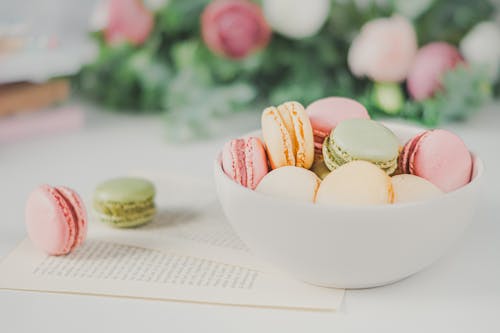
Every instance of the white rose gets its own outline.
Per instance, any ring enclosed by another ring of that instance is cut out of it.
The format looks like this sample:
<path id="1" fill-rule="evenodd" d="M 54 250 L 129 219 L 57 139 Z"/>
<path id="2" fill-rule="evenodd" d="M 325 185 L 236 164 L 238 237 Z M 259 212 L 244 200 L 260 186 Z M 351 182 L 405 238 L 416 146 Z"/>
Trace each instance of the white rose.
<path id="1" fill-rule="evenodd" d="M 100 31 L 105 29 L 109 21 L 109 1 L 105 0 L 99 0 L 95 5 L 91 14 L 89 22 L 89 31 L 94 32 Z"/>
<path id="2" fill-rule="evenodd" d="M 273 30 L 287 37 L 297 39 L 309 37 L 315 35 L 321 28 L 327 19 L 330 12 L 330 0 L 263 0 L 263 9 L 266 19 Z"/>
<path id="3" fill-rule="evenodd" d="M 460 43 L 460 50 L 468 63 L 486 66 L 488 71 L 491 75 L 491 79 L 495 82 L 498 77 L 500 66 L 500 24 L 493 22 L 483 22 L 478 24 L 464 37 Z"/>

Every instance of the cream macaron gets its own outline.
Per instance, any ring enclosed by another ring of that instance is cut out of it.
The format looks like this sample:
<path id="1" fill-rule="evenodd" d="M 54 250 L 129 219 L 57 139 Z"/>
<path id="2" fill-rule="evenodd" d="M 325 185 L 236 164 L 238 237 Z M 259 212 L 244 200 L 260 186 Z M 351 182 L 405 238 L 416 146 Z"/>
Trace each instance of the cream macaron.
<path id="1" fill-rule="evenodd" d="M 261 181 L 255 191 L 277 197 L 291 199 L 297 201 L 310 202 L 314 202 L 319 185 L 321 181 L 312 171 L 303 168 L 291 166 L 286 166 L 274 170 L 267 174 Z"/>
<path id="2" fill-rule="evenodd" d="M 409 174 L 400 174 L 392 177 L 392 182 L 394 193 L 394 203 L 403 203 L 427 200 L 441 195 L 445 193 L 429 181 L 421 177 Z"/>
<path id="3" fill-rule="evenodd" d="M 297 102 L 287 102 L 276 107 L 272 106 L 267 108 L 263 111 L 261 120 L 262 126 L 262 132 L 266 147 L 271 167 L 273 169 L 285 166 L 295 166 L 308 169 L 312 166 L 314 158 L 314 141 L 312 127 L 307 114 L 303 106 Z"/>
<path id="4" fill-rule="evenodd" d="M 327 175 L 319 187 L 316 198 L 317 204 L 344 205 L 376 205 L 389 204 L 393 202 L 393 191 L 391 179 L 387 174 L 374 164 L 369 162 L 360 160 L 347 163 L 339 167 Z"/>

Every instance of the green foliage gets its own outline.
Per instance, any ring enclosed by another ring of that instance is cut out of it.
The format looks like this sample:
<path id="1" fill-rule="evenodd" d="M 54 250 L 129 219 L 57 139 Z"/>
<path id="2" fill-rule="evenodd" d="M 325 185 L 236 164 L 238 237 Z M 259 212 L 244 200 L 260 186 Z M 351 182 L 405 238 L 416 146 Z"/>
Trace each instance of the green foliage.
<path id="1" fill-rule="evenodd" d="M 446 73 L 442 79 L 443 88 L 433 98 L 425 100 L 421 102 L 408 102 L 405 106 L 402 112 L 402 116 L 409 119 L 418 120 L 428 127 L 435 127 L 440 123 L 444 121 L 450 121 L 463 120 L 480 109 L 481 105 L 490 99 L 492 95 L 492 90 L 489 82 L 488 75 L 482 68 L 475 68 L 459 66 L 453 70 Z"/>
<path id="2" fill-rule="evenodd" d="M 419 42 L 423 44 L 434 41 L 445 41 L 457 45 L 461 39 L 476 23 L 487 20 L 492 17 L 494 10 L 492 3 L 487 0 L 434 0 L 430 7 L 419 17 L 415 21 L 417 34 L 419 38 Z"/>
<path id="3" fill-rule="evenodd" d="M 184 141 L 196 136 L 208 136 L 218 129 L 220 117 L 232 112 L 251 109 L 260 111 L 262 105 L 278 104 L 293 99 L 306 105 L 318 98 L 334 95 L 352 97 L 365 104 L 373 116 L 396 116 L 416 121 L 428 126 L 435 126 L 441 121 L 463 119 L 477 110 L 492 91 L 482 70 L 460 67 L 443 77 L 444 89 L 431 99 L 421 102 L 410 101 L 406 94 L 402 105 L 388 113 L 385 106 L 375 99 L 373 83 L 365 79 L 355 78 L 347 68 L 347 52 L 352 40 L 364 23 L 374 18 L 390 16 L 396 8 L 401 8 L 400 0 L 387 1 L 385 6 L 376 1 L 361 8 L 352 1 L 333 1 L 329 19 L 317 35 L 301 40 L 293 40 L 274 34 L 267 48 L 243 60 L 229 60 L 214 54 L 205 47 L 200 35 L 200 15 L 209 0 L 170 0 L 168 5 L 156 13 L 154 30 L 146 42 L 139 47 L 128 45 L 106 46 L 100 34 L 95 35 L 101 49 L 98 58 L 83 69 L 75 81 L 83 93 L 112 109 L 134 111 L 161 111 L 165 113 L 168 137 Z M 420 43 L 441 40 L 456 44 L 473 25 L 490 17 L 493 12 L 488 0 L 474 0 L 473 5 L 467 0 L 429 0 L 430 8 L 420 8 L 414 19 Z M 493 90 L 499 93 L 499 83 Z"/>

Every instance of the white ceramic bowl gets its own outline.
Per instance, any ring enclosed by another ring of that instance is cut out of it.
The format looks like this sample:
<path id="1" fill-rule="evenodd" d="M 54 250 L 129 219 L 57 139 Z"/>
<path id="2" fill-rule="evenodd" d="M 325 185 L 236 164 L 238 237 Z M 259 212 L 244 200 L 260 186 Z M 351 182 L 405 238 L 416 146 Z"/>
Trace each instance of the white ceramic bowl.
<path id="1" fill-rule="evenodd" d="M 332 206 L 295 202 L 258 193 L 238 185 L 225 175 L 221 168 L 220 154 L 215 163 L 215 179 L 219 200 L 227 217 L 237 233 L 254 254 L 289 272 L 299 279 L 312 284 L 329 287 L 352 288 L 364 288 L 384 285 L 404 278 L 419 271 L 437 260 L 463 232 L 471 220 L 476 206 L 483 169 L 481 160 L 474 156 L 473 179 L 468 185 L 432 200 L 415 203 L 360 207 Z M 386 124 L 400 139 L 403 143 L 423 129 L 402 125 Z"/>

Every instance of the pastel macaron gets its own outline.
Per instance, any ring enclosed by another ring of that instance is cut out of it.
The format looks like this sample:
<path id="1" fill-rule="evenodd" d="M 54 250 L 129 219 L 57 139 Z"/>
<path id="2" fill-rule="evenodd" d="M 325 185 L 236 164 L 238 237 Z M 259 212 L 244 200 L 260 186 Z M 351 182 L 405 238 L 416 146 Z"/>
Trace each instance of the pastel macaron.
<path id="1" fill-rule="evenodd" d="M 47 185 L 41 185 L 31 192 L 27 200 L 25 211 L 25 219 L 28 235 L 35 246 L 50 255 L 64 255 L 69 253 L 83 243 L 87 234 L 87 215 L 85 207 L 80 197 L 74 190 L 62 186 L 54 187 Z"/>
<path id="2" fill-rule="evenodd" d="M 312 103 L 306 108 L 313 130 L 316 152 L 321 153 L 324 140 L 339 123 L 344 120 L 353 118 L 370 119 L 367 109 L 360 103 L 352 99 L 343 97 L 330 97 L 326 98 L 320 99 Z"/>
<path id="3" fill-rule="evenodd" d="M 274 169 L 285 166 L 295 166 L 308 169 L 312 166 L 314 158 L 314 143 L 312 127 L 308 116 L 303 106 L 297 102 L 287 102 L 276 107 L 272 106 L 265 109 L 262 114 L 261 120 L 262 128 L 262 132 L 271 168 Z"/>
<path id="4" fill-rule="evenodd" d="M 325 140 L 323 147 L 323 157 L 326 165 L 330 170 L 334 170 L 344 164 L 357 160 L 362 160 L 370 162 L 378 166 L 390 176 L 398 168 L 399 141 L 393 132 L 381 124 L 375 121 L 367 119 L 348 119 L 339 123 L 337 126 Z"/>
<path id="5" fill-rule="evenodd" d="M 145 224 L 153 220 L 156 213 L 156 209 L 154 200 L 156 192 L 153 184 L 146 179 L 130 177 L 122 177 L 108 180 L 98 185 L 94 192 L 93 202 L 93 206 L 95 214 L 101 221 L 116 227 L 124 228 L 135 227 Z"/>
<path id="6" fill-rule="evenodd" d="M 387 174 L 374 164 L 366 161 L 355 161 L 344 164 L 333 171 L 322 181 L 317 193 L 316 200 L 317 204 L 336 205 L 380 205 L 393 203 L 394 194 L 391 179 Z"/>
<path id="7" fill-rule="evenodd" d="M 222 166 L 225 173 L 234 181 L 243 186 L 253 189 L 258 185 L 261 180 L 268 172 L 268 164 L 265 149 L 263 144 L 257 137 L 246 137 L 232 140 L 226 143 L 222 151 Z"/>
<path id="8" fill-rule="evenodd" d="M 321 158 L 315 158 L 314 162 L 310 170 L 316 174 L 320 179 L 324 179 L 331 171 L 332 170 L 328 169 L 324 162 L 324 160 L 321 155 L 316 155 L 320 157 Z"/>
<path id="9" fill-rule="evenodd" d="M 321 181 L 312 171 L 303 168 L 291 166 L 285 166 L 272 171 L 265 176 L 257 187 L 255 191 L 277 197 L 290 199 L 295 201 L 310 202 L 314 202 L 315 200 L 317 190 Z"/>
<path id="10" fill-rule="evenodd" d="M 409 174 L 400 174 L 392 177 L 392 182 L 394 194 L 394 203 L 404 203 L 428 200 L 439 196 L 444 193 L 435 185 L 423 178 Z"/>
<path id="11" fill-rule="evenodd" d="M 423 132 L 417 135 L 406 143 L 401 153 L 399 160 L 399 172 L 412 174 L 426 179 L 445 192 L 449 192 L 459 188 L 465 185 L 470 181 L 472 172 L 473 164 L 471 155 L 463 141 L 456 135 L 446 130 L 438 129 Z"/>

